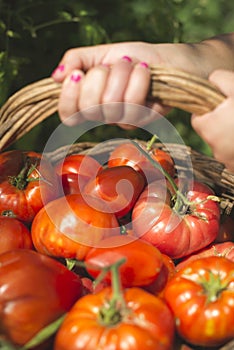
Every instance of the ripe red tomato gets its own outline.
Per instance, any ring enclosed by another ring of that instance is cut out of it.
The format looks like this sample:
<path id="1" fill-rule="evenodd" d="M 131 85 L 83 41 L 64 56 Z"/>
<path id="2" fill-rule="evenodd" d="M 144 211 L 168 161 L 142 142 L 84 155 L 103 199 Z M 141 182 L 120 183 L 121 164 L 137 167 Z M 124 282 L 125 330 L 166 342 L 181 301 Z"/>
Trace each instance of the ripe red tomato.
<path id="1" fill-rule="evenodd" d="M 10 215 L 25 222 L 30 223 L 36 214 L 44 205 L 46 203 L 58 197 L 58 188 L 57 179 L 53 168 L 48 159 L 35 152 L 25 152 L 17 150 L 13 150 L 11 151 L 0 153 L 0 215 Z"/>
<path id="2" fill-rule="evenodd" d="M 214 256 L 201 258 L 191 262 L 187 266 L 176 273 L 174 277 L 170 280 L 165 288 L 164 296 L 175 317 L 177 330 L 180 336 L 188 342 L 194 345 L 208 347 L 219 346 L 234 338 L 234 262 L 224 257 Z"/>
<path id="3" fill-rule="evenodd" d="M 109 157 L 108 164 L 109 167 L 113 167 L 123 165 L 127 165 L 133 167 L 135 170 L 140 172 L 146 179 L 148 183 L 152 182 L 158 178 L 162 178 L 162 174 L 160 170 L 154 167 L 146 157 L 137 148 L 134 144 L 130 142 L 126 142 L 116 147 L 112 152 Z M 169 153 L 165 151 L 158 148 L 152 148 L 147 151 L 146 147 L 142 146 L 143 149 L 163 168 L 174 178 L 175 172 L 175 167 L 174 162 L 172 158 Z"/>
<path id="4" fill-rule="evenodd" d="M 89 250 L 105 237 L 120 234 L 120 228 L 117 220 L 114 214 L 106 212 L 105 206 L 98 199 L 88 196 L 83 196 L 80 194 L 72 194 L 64 196 L 49 203 L 41 209 L 33 220 L 31 229 L 32 239 L 36 250 L 42 253 L 54 256 L 68 258 L 76 258 L 79 260 L 83 260 Z"/>
<path id="5" fill-rule="evenodd" d="M 18 249 L 9 251 L 0 255 L 0 312 L 1 326 L 0 333 L 14 344 L 18 346 L 22 346 L 38 333 L 41 329 L 50 324 L 69 310 L 82 294 L 82 284 L 79 276 L 70 271 L 61 263 L 51 258 L 31 250 Z"/>
<path id="6" fill-rule="evenodd" d="M 33 245 L 31 237 L 31 234 L 29 230 L 23 223 L 18 220 L 14 218 L 6 217 L 0 217 L 0 254 L 5 252 L 9 250 L 17 249 L 18 248 L 33 249 Z"/>
<path id="7" fill-rule="evenodd" d="M 171 311 L 163 300 L 154 296 L 139 288 L 130 288 L 124 291 L 123 299 L 124 303 L 120 300 L 118 305 L 111 305 L 112 292 L 111 288 L 104 288 L 100 293 L 87 295 L 80 299 L 67 314 L 63 323 L 56 334 L 54 350 L 84 350 L 91 349 L 140 350 L 171 350 L 174 336 L 174 322 Z"/>
<path id="8" fill-rule="evenodd" d="M 132 222 L 133 230 L 137 236 L 149 242 L 158 248 L 163 253 L 174 259 L 188 255 L 210 244 L 217 236 L 219 229 L 220 210 L 218 203 L 207 197 L 213 195 L 213 191 L 204 184 L 195 181 L 187 193 L 183 194 L 186 198 L 179 201 L 174 204 L 173 199 L 176 192 L 171 192 L 171 188 L 165 181 L 159 180 L 148 185 L 146 189 L 142 192 L 133 209 L 132 216 Z"/>
<path id="9" fill-rule="evenodd" d="M 179 269 L 183 268 L 189 264 L 190 262 L 199 258 L 211 256 L 223 256 L 233 261 L 234 263 L 234 242 L 223 242 L 221 243 L 212 243 L 206 247 L 182 259 L 176 266 L 176 270 L 181 270 Z"/>
<path id="10" fill-rule="evenodd" d="M 164 290 L 166 285 L 171 278 L 175 275 L 176 271 L 176 267 L 172 259 L 168 256 L 164 254 L 161 254 L 163 263 L 159 274 L 152 283 L 149 284 L 145 286 L 144 287 L 145 290 L 153 294 L 158 296 L 163 297 Z"/>
<path id="11" fill-rule="evenodd" d="M 58 162 L 55 166 L 55 170 L 60 179 L 63 189 L 65 195 L 68 194 L 77 193 L 81 192 L 86 184 L 91 178 L 95 177 L 99 170 L 103 169 L 102 168 L 101 164 L 94 158 L 90 156 L 82 154 L 73 154 L 67 156 L 62 160 Z"/>
<path id="12" fill-rule="evenodd" d="M 150 244 L 140 239 L 136 239 L 130 236 L 124 235 L 120 235 L 116 236 L 110 237 L 99 242 L 99 246 L 90 250 L 85 258 L 85 262 L 87 265 L 87 272 L 95 279 L 100 273 L 102 267 L 107 267 L 125 257 L 126 261 L 120 267 L 119 271 L 122 285 L 125 287 L 142 286 L 147 285 L 155 280 L 160 274 L 163 263 L 162 255 L 157 248 L 154 247 Z M 104 282 L 111 283 L 111 276 L 109 272 L 103 279 Z M 101 268 L 98 271 L 97 267 Z"/>
<path id="13" fill-rule="evenodd" d="M 114 213 L 118 218 L 120 218 L 126 215 L 130 212 L 134 205 L 137 199 L 145 186 L 145 181 L 142 175 L 131 167 L 127 166 L 118 166 L 111 168 L 106 168 L 100 171 L 95 178 L 91 179 L 87 184 L 84 189 L 84 193 L 91 195 L 100 199 L 106 203 L 109 207 L 109 211 Z"/>

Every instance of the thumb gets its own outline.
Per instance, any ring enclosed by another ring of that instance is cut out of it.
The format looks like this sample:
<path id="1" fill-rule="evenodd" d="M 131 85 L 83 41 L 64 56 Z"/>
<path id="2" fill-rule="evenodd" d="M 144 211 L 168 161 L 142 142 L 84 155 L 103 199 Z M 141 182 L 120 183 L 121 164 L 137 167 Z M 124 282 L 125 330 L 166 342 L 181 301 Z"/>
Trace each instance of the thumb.
<path id="1" fill-rule="evenodd" d="M 209 77 L 209 80 L 219 88 L 222 93 L 228 97 L 234 96 L 234 72 L 226 70 L 216 70 L 212 72 Z"/>

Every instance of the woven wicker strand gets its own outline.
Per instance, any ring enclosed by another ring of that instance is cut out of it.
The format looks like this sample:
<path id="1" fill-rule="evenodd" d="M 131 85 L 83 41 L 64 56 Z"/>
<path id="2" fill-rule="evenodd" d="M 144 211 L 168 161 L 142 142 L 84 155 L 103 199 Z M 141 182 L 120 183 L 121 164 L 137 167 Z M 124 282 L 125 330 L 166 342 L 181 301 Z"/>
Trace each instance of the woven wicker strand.
<path id="1" fill-rule="evenodd" d="M 31 130 L 35 126 L 57 111 L 58 100 L 61 89 L 61 85 L 57 83 L 51 78 L 46 78 L 28 85 L 20 90 L 10 97 L 0 110 L 0 150 L 2 150 Z M 224 100 L 225 96 L 206 80 L 194 76 L 185 72 L 179 71 L 173 68 L 163 67 L 151 67 L 151 86 L 148 97 L 149 99 L 158 100 L 165 105 L 179 108 L 191 113 L 203 114 L 211 110 Z"/>

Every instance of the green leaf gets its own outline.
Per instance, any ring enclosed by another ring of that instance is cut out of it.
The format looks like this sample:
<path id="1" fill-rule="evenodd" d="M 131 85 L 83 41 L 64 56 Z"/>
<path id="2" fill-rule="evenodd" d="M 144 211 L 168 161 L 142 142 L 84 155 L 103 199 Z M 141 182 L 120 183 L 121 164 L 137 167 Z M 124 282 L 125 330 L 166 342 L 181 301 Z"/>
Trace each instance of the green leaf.
<path id="1" fill-rule="evenodd" d="M 61 325 L 66 315 L 67 314 L 65 314 L 44 328 L 40 331 L 28 342 L 19 350 L 22 350 L 29 349 L 36 346 L 40 344 L 49 338 L 54 334 L 55 334 Z"/>

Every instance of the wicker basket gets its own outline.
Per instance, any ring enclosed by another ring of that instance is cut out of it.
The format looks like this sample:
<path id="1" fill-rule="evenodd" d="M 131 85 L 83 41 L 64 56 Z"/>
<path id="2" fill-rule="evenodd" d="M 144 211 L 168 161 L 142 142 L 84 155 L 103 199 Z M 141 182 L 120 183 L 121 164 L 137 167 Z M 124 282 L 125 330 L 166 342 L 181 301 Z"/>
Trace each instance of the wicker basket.
<path id="1" fill-rule="evenodd" d="M 3 150 L 27 133 L 35 126 L 53 114 L 57 111 L 58 100 L 61 88 L 60 84 L 54 82 L 52 78 L 47 78 L 31 84 L 21 89 L 9 98 L 0 110 L 0 150 Z M 198 114 L 203 114 L 213 109 L 223 101 L 225 97 L 216 87 L 206 80 L 197 77 L 182 71 L 167 67 L 156 66 L 151 68 L 151 85 L 148 97 L 149 99 L 158 100 L 165 105 L 179 108 L 185 111 Z M 212 158 L 195 151 L 188 146 L 174 145 L 170 144 L 176 164 L 183 169 L 187 156 L 191 157 L 194 173 L 196 178 L 209 184 L 215 189 L 216 194 L 222 198 L 221 207 L 227 215 L 233 214 L 234 192 L 234 175 L 227 171 L 221 163 Z M 95 144 L 90 142 L 72 145 L 69 149 L 65 146 L 57 150 L 49 155 L 53 161 L 59 160 L 65 153 L 86 152 L 92 148 Z M 98 151 L 100 154 L 112 151 L 116 144 L 114 141 L 105 143 L 105 148 L 101 147 Z M 169 145 L 157 145 L 158 147 L 167 148 Z"/>
<path id="2" fill-rule="evenodd" d="M 47 78 L 31 84 L 23 88 L 9 98 L 0 110 L 0 151 L 4 150 L 28 132 L 35 126 L 56 112 L 61 89 L 61 85 L 54 82 L 52 78 Z M 214 86 L 206 80 L 193 76 L 182 71 L 167 67 L 156 66 L 151 68 L 151 85 L 148 97 L 151 100 L 158 101 L 167 106 L 176 107 L 191 113 L 202 114 L 212 110 L 224 100 L 225 96 Z M 186 172 L 186 160 L 189 156 L 192 162 L 195 178 L 212 186 L 218 196 L 222 199 L 221 204 L 221 208 L 226 215 L 233 215 L 234 193 L 234 175 L 227 171 L 224 166 L 213 158 L 204 155 L 194 150 L 189 146 L 173 144 L 162 145 L 156 143 L 156 147 L 173 150 L 173 156 L 176 163 L 180 170 Z M 80 153 L 87 153 L 98 144 L 91 142 L 84 142 L 62 147 L 52 152 L 47 154 L 53 163 L 63 158 L 65 154 Z M 110 153 L 118 143 L 118 140 L 104 142 L 104 146 L 95 147 L 95 154 L 97 158 Z M 220 350 L 229 350 L 234 349 L 234 340 L 219 349 Z"/>

